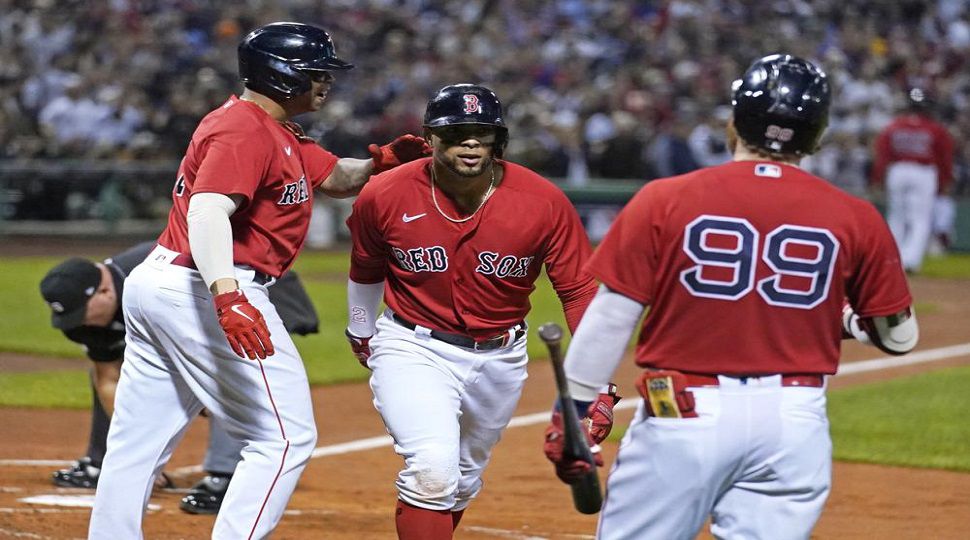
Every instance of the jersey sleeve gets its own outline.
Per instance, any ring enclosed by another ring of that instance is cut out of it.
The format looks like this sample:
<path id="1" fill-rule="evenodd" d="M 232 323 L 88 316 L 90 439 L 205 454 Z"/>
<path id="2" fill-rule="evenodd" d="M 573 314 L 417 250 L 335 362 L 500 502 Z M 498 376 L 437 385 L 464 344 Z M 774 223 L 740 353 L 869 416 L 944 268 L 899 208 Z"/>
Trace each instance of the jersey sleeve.
<path id="1" fill-rule="evenodd" d="M 387 245 L 382 235 L 380 222 L 377 215 L 375 200 L 375 189 L 368 189 L 372 184 L 367 184 L 354 202 L 351 215 L 347 219 L 346 223 L 351 233 L 352 245 L 351 254 L 350 279 L 358 283 L 366 284 L 371 283 L 378 283 L 384 280 L 387 272 L 388 256 Z"/>
<path id="2" fill-rule="evenodd" d="M 329 176 L 335 168 L 339 158 L 316 143 L 305 143 L 301 145 L 301 152 L 304 160 L 305 172 L 311 185 L 314 189 L 320 186 Z"/>
<path id="3" fill-rule="evenodd" d="M 883 316 L 898 313 L 912 304 L 912 299 L 900 259 L 898 248 L 886 223 L 875 208 L 866 203 L 860 213 L 862 220 L 860 225 L 863 230 L 868 232 L 860 243 L 852 279 L 847 282 L 847 293 L 849 301 L 858 315 L 862 317 Z"/>
<path id="4" fill-rule="evenodd" d="M 584 266 L 592 251 L 588 238 L 576 211 L 564 194 L 553 201 L 552 232 L 545 254 L 544 262 L 548 276 L 562 304 L 567 324 L 574 333 L 583 314 L 596 293 L 597 287 L 593 277 L 585 270 Z"/>
<path id="5" fill-rule="evenodd" d="M 235 194 L 242 195 L 247 201 L 252 199 L 269 168 L 272 157 L 272 142 L 268 134 L 230 127 L 213 133 L 206 142 L 206 148 L 192 188 L 192 193 L 210 192 L 228 195 Z"/>
<path id="6" fill-rule="evenodd" d="M 656 247 L 658 231 L 652 225 L 652 217 L 658 213 L 650 198 L 649 183 L 635 195 L 619 214 L 602 241 L 593 254 L 587 266 L 590 273 L 610 289 L 644 305 L 649 305 L 652 300 L 657 261 L 653 255 Z"/>

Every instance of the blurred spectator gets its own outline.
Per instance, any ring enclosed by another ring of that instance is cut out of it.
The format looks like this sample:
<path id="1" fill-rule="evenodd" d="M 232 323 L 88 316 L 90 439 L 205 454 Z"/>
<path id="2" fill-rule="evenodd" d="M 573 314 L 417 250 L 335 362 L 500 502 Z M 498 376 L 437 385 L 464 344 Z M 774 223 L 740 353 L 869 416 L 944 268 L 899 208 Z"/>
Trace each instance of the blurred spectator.
<path id="1" fill-rule="evenodd" d="M 706 167 L 718 165 L 731 160 L 732 156 L 727 147 L 726 130 L 727 123 L 731 116 L 731 108 L 727 106 L 719 106 L 714 109 L 713 113 L 697 125 L 689 135 L 688 144 L 699 167 Z"/>
<path id="2" fill-rule="evenodd" d="M 654 170 L 659 177 L 667 177 L 684 174 L 699 168 L 698 164 L 688 143 L 687 139 L 691 129 L 691 118 L 677 117 L 671 124 L 664 128 L 654 140 L 648 149 L 648 153 Z"/>
<path id="3" fill-rule="evenodd" d="M 152 152 L 142 152 L 144 160 L 178 159 L 198 119 L 240 86 L 234 68 L 235 45 L 249 29 L 272 20 L 298 20 L 332 27 L 345 55 L 360 68 L 343 77 L 323 116 L 304 119 L 307 130 L 347 156 L 363 155 L 363 142 L 403 130 L 420 133 L 420 119 L 413 115 L 440 86 L 458 81 L 487 83 L 508 99 L 507 121 L 512 135 L 509 156 L 546 175 L 583 183 L 589 177 L 648 179 L 720 161 L 723 115 L 716 105 L 738 71 L 765 53 L 784 50 L 816 60 L 827 69 L 835 86 L 830 135 L 840 150 L 825 158 L 830 178 L 852 178 L 844 186 L 856 190 L 861 147 L 892 119 L 892 95 L 917 84 L 937 93 L 957 141 L 970 140 L 970 8 L 965 0 L 880 1 L 844 0 L 741 2 L 734 0 L 538 0 L 530 3 L 511 0 L 431 0 L 230 2 L 189 0 L 91 2 L 36 0 L 0 0 L 0 139 L 3 157 L 131 158 L 128 140 L 144 135 L 153 137 Z M 956 160 L 966 163 L 970 146 L 960 145 Z M 80 76 L 84 88 L 71 87 Z"/>

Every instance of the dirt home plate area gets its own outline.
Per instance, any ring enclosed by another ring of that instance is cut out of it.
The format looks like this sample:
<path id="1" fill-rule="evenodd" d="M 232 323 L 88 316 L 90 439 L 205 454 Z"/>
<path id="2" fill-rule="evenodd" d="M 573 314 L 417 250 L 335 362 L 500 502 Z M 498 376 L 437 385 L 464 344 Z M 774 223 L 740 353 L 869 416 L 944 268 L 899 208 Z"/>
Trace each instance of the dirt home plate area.
<path id="1" fill-rule="evenodd" d="M 400 465 L 372 404 L 368 385 L 360 383 L 314 388 L 313 396 L 319 433 L 318 450 L 308 466 L 274 539 L 343 539 L 394 538 L 394 480 Z M 508 428 L 485 475 L 485 489 L 465 514 L 456 539 L 593 539 L 597 517 L 577 514 L 573 509 L 568 489 L 558 482 L 541 452 L 542 431 L 555 393 L 551 370 L 546 361 L 530 365 L 530 378 L 512 425 Z M 0 410 L 0 538 L 49 539 L 85 538 L 93 491 L 56 488 L 50 482 L 50 472 L 83 453 L 88 436 L 89 412 L 6 408 Z M 935 470 L 842 463 L 835 463 L 832 493 L 812 538 L 835 539 L 968 538 L 970 534 L 970 474 Z M 911 281 L 917 304 L 930 307 L 919 315 L 922 339 L 915 353 L 901 359 L 911 363 L 901 366 L 861 361 L 884 357 L 877 350 L 846 342 L 843 353 L 843 373 L 830 381 L 831 389 L 970 363 L 970 288 L 966 281 L 918 279 Z M 147 539 L 207 539 L 214 517 L 186 515 L 177 509 L 183 491 L 200 477 L 206 434 L 204 418 L 193 425 L 167 468 L 180 490 L 155 492 L 144 524 Z M 631 385 L 637 371 L 628 359 L 615 378 L 625 399 L 617 414 L 620 425 L 629 422 L 636 394 Z M 605 444 L 606 467 L 612 463 L 618 444 Z M 10 356 L 5 363 L 13 369 L 23 360 Z M 63 366 L 64 360 L 50 360 L 52 367 Z"/>

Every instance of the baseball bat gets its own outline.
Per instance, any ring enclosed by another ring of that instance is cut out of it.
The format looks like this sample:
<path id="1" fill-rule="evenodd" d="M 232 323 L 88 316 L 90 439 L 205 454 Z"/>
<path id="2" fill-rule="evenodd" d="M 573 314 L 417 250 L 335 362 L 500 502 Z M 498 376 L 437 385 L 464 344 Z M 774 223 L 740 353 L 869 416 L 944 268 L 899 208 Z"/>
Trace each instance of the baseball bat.
<path id="1" fill-rule="evenodd" d="M 563 418 L 564 442 L 563 458 L 568 461 L 575 460 L 583 460 L 591 465 L 591 470 L 577 482 L 570 485 L 574 506 L 582 514 L 594 514 L 600 511 L 602 504 L 602 497 L 598 475 L 591 451 L 584 433 L 574 404 L 568 390 L 563 364 L 563 355 L 560 347 L 563 334 L 561 327 L 554 323 L 547 323 L 539 327 L 538 334 L 548 348 L 554 371 L 558 394 L 559 408 Z"/>

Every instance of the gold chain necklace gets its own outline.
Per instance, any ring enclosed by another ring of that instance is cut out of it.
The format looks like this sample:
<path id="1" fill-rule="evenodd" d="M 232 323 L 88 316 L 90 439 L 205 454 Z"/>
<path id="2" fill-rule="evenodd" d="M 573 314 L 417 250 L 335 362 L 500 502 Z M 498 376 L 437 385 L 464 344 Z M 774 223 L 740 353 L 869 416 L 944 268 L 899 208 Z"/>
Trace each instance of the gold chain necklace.
<path id="1" fill-rule="evenodd" d="M 431 167 L 431 192 L 434 205 L 441 216 L 454 223 L 461 223 L 466 222 L 473 218 L 483 207 L 494 191 L 495 180 L 494 163 L 491 168 L 491 179 L 490 184 L 479 205 L 469 216 L 460 219 L 456 219 L 446 215 L 440 207 L 437 201 L 435 191 L 435 172 L 434 165 L 432 162 Z"/>

